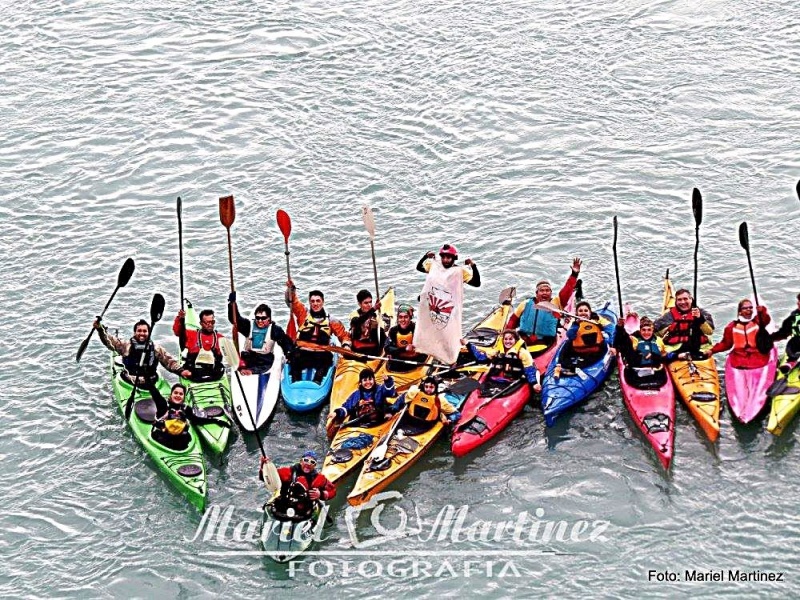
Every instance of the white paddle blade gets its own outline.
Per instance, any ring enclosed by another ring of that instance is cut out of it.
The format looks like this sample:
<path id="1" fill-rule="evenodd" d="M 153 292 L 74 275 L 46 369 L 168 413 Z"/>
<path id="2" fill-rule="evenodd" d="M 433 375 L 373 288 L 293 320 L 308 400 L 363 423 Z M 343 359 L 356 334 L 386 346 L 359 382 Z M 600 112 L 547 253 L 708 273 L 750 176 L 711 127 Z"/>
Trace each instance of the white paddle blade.
<path id="1" fill-rule="evenodd" d="M 370 236 L 370 238 L 374 240 L 375 236 L 375 224 L 373 211 L 369 205 L 364 205 L 362 211 L 362 215 L 365 227 Z"/>
<path id="2" fill-rule="evenodd" d="M 281 486 L 281 483 L 277 468 L 271 461 L 263 464 L 261 470 L 265 488 L 271 496 L 280 490 Z"/>
<path id="3" fill-rule="evenodd" d="M 220 348 L 223 355 L 224 362 L 231 368 L 235 370 L 239 365 L 239 356 L 231 339 L 223 338 L 220 341 Z"/>

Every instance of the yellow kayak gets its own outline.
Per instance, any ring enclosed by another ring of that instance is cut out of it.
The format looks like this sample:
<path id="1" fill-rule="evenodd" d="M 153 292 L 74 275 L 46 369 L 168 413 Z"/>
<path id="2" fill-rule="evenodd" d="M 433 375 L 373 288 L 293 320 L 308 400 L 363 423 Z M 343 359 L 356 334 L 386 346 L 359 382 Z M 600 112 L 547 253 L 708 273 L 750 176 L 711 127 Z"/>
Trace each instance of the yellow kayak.
<path id="1" fill-rule="evenodd" d="M 716 363 L 713 357 L 702 360 L 677 360 L 667 363 L 666 367 L 679 395 L 710 441 L 715 442 L 719 436 L 720 394 L 720 386 Z M 674 291 L 670 279 L 667 274 L 664 281 L 663 313 L 675 305 Z"/>
<path id="2" fill-rule="evenodd" d="M 794 368 L 787 374 L 782 373 L 779 368 L 775 381 L 767 393 L 771 401 L 771 406 L 767 429 L 771 433 L 777 436 L 781 435 L 797 413 L 800 408 L 800 369 Z M 785 354 L 779 365 L 784 365 L 788 359 Z"/>
<path id="3" fill-rule="evenodd" d="M 376 371 L 384 362 L 379 360 L 365 361 L 354 359 L 347 359 L 342 356 L 337 363 L 335 371 L 330 403 L 330 414 L 342 406 L 353 391 L 358 387 L 360 371 L 368 367 Z M 395 289 L 390 287 L 381 298 L 381 312 L 386 330 L 395 324 Z M 349 322 L 344 325 L 349 328 Z"/>
<path id="4" fill-rule="evenodd" d="M 429 449 L 444 430 L 445 426 L 439 419 L 429 429 L 422 431 L 399 426 L 390 439 L 386 453 L 382 460 L 374 460 L 371 455 L 364 463 L 357 481 L 352 492 L 348 495 L 347 499 L 350 504 L 356 506 L 365 502 L 384 489 L 406 471 Z M 378 444 L 384 443 L 383 437 Z"/>
<path id="5" fill-rule="evenodd" d="M 395 418 L 400 415 L 396 415 L 392 418 L 372 427 L 346 426 L 340 428 L 334 437 L 325 458 L 321 473 L 333 484 L 345 476 L 361 463 L 389 430 Z"/>

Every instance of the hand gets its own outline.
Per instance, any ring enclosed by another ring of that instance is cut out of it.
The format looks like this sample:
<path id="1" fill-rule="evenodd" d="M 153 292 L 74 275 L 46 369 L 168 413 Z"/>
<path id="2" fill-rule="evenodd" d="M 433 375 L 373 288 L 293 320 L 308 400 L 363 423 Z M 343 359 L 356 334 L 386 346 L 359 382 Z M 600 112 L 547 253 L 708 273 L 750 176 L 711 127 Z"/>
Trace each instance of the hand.
<path id="1" fill-rule="evenodd" d="M 581 259 L 579 257 L 575 257 L 573 260 L 571 268 L 576 277 L 579 274 L 581 269 L 582 263 Z"/>
<path id="2" fill-rule="evenodd" d="M 471 258 L 467 258 L 464 263 L 465 265 L 469 265 L 470 266 L 474 264 L 474 263 Z"/>
<path id="3" fill-rule="evenodd" d="M 348 350 L 352 350 L 352 346 L 351 342 L 347 341 L 346 341 L 342 343 L 342 347 Z"/>
<path id="4" fill-rule="evenodd" d="M 460 342 L 462 346 L 466 346 L 468 342 L 466 338 L 462 338 L 461 337 Z"/>
<path id="5" fill-rule="evenodd" d="M 435 253 L 432 251 L 430 251 L 426 253 L 426 258 L 433 258 L 435 257 Z"/>
<path id="6" fill-rule="evenodd" d="M 383 384 L 385 388 L 390 389 L 394 387 L 394 380 L 392 376 L 388 376 L 384 379 Z"/>
<path id="7" fill-rule="evenodd" d="M 260 459 L 260 466 L 262 466 L 270 462 L 271 462 L 269 457 L 267 456 L 261 456 Z"/>
<path id="8" fill-rule="evenodd" d="M 381 299 L 377 299 L 379 300 L 374 304 L 374 308 L 376 311 L 380 309 L 381 305 Z"/>
<path id="9" fill-rule="evenodd" d="M 101 325 L 101 317 L 99 316 L 98 315 L 93 323 L 93 328 L 96 329 L 100 329 Z"/>
<path id="10" fill-rule="evenodd" d="M 250 369 L 244 368 L 240 368 L 238 372 L 242 375 L 252 375 L 252 371 Z"/>
<path id="11" fill-rule="evenodd" d="M 538 393 L 541 392 L 542 388 L 541 384 L 537 383 L 533 385 L 533 390 Z"/>
<path id="12" fill-rule="evenodd" d="M 236 291 L 231 291 L 229 294 L 228 298 L 228 302 L 231 303 L 236 303 L 237 298 Z"/>
<path id="13" fill-rule="evenodd" d="M 182 320 L 185 319 L 186 313 L 184 309 L 180 309 L 177 314 L 177 317 Z"/>
<path id="14" fill-rule="evenodd" d="M 699 319 L 701 316 L 701 312 L 699 308 L 695 307 L 691 309 L 691 314 L 694 319 Z"/>
<path id="15" fill-rule="evenodd" d="M 320 492 L 317 488 L 313 488 L 309 490 L 308 491 L 308 495 L 309 499 L 314 500 L 319 500 L 321 496 Z"/>
<path id="16" fill-rule="evenodd" d="M 190 370 L 186 369 L 180 371 L 179 375 L 187 379 L 191 377 L 192 373 Z"/>
<path id="17" fill-rule="evenodd" d="M 610 347 L 609 349 L 609 353 L 612 357 L 617 355 L 617 349 L 613 347 Z"/>
<path id="18" fill-rule="evenodd" d="M 677 355 L 677 358 L 680 360 L 688 360 L 690 357 L 690 353 L 688 352 L 682 352 Z"/>
<path id="19" fill-rule="evenodd" d="M 414 354 L 415 352 L 415 347 L 412 345 L 414 344 L 408 344 L 405 348 L 404 350 L 409 354 Z"/>

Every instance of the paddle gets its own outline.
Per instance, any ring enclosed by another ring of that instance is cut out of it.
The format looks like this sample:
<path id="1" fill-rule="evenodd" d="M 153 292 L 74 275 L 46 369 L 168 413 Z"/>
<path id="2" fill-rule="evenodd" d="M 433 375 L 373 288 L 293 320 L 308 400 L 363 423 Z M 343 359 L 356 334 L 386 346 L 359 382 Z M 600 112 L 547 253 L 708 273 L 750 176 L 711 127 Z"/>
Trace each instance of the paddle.
<path id="1" fill-rule="evenodd" d="M 374 360 L 388 362 L 394 362 L 411 365 L 420 366 L 428 365 L 439 368 L 444 367 L 449 367 L 450 365 L 442 363 L 423 363 L 390 357 L 376 356 L 360 353 L 340 346 L 316 344 L 312 342 L 298 340 L 296 343 L 297 347 L 315 351 L 322 351 L 333 352 L 352 359 L 357 359 Z"/>
<path id="2" fill-rule="evenodd" d="M 746 253 L 751 281 L 753 289 L 755 303 L 758 310 L 759 304 L 750 251 L 748 227 L 746 222 L 741 222 L 739 229 L 739 238 L 740 244 Z M 757 310 L 756 317 L 758 324 L 758 330 L 756 336 L 756 345 L 758 350 L 763 354 L 769 354 L 773 347 L 773 342 L 771 336 L 762 321 L 760 313 Z"/>
<path id="3" fill-rule="evenodd" d="M 153 327 L 162 317 L 165 305 L 164 297 L 157 293 L 153 297 L 150 309 L 150 317 L 151 319 L 147 337 L 145 343 L 145 349 L 149 346 L 150 340 L 152 336 Z M 129 420 L 134 400 L 138 387 L 138 376 L 134 380 L 133 390 L 126 404 L 125 411 L 125 421 Z M 145 351 L 141 353 L 139 363 L 139 372 L 141 372 L 147 352 Z"/>
<path id="4" fill-rule="evenodd" d="M 796 192 L 798 196 L 798 199 L 800 199 L 800 180 L 798 180 L 798 182 L 796 186 Z"/>
<path id="5" fill-rule="evenodd" d="M 617 245 L 618 223 L 616 214 L 613 218 L 613 244 L 612 246 L 614 262 L 617 291 L 620 311 L 620 318 L 622 318 L 623 312 L 623 306 L 619 273 L 617 250 Z"/>
<path id="6" fill-rule="evenodd" d="M 285 246 L 285 253 L 287 276 L 287 281 L 291 280 L 290 266 L 289 255 L 290 257 L 289 244 L 289 239 L 292 227 L 289 215 L 284 211 L 279 209 L 276 214 L 277 223 L 284 238 Z M 286 333 L 293 341 L 296 337 L 297 333 L 294 315 L 290 309 L 289 320 Z M 286 302 L 287 306 L 291 308 L 291 303 L 287 288 Z"/>
<path id="7" fill-rule="evenodd" d="M 365 205 L 362 210 L 363 221 L 366 229 L 370 237 L 371 252 L 372 258 L 374 278 L 376 290 L 376 296 L 379 300 L 381 297 L 379 289 L 376 259 L 374 246 L 375 234 L 375 224 L 373 212 L 369 205 Z M 377 312 L 378 316 L 378 322 L 381 322 L 380 313 L 380 308 Z"/>
<path id="8" fill-rule="evenodd" d="M 693 188 L 692 201 L 692 207 L 695 223 L 695 233 L 696 241 L 694 253 L 694 273 L 693 294 L 694 302 L 693 307 L 696 307 L 698 268 L 699 235 L 699 231 L 702 220 L 702 215 L 703 211 L 702 204 L 702 197 L 700 192 L 697 188 Z"/>
<path id="9" fill-rule="evenodd" d="M 408 407 L 406 403 L 395 418 L 395 420 L 390 429 L 379 445 L 374 448 L 370 456 L 370 462 L 381 461 L 385 458 L 389 443 L 395 432 L 400 422 Z"/>
<path id="10" fill-rule="evenodd" d="M 127 258 L 119 272 L 116 287 L 99 316 L 98 320 L 101 320 L 120 287 L 121 288 L 126 286 L 134 272 L 135 266 L 134 262 L 132 258 Z M 94 332 L 94 326 L 88 335 L 82 342 L 76 354 L 76 362 L 79 362 L 87 347 Z"/>
<path id="11" fill-rule="evenodd" d="M 550 302 L 541 302 L 534 305 L 536 308 L 546 310 L 552 313 L 556 316 L 564 315 L 572 318 L 578 320 L 596 324 L 599 325 L 603 325 L 599 322 L 581 317 L 576 314 L 565 311 L 554 304 Z"/>
<path id="12" fill-rule="evenodd" d="M 181 197 L 177 197 L 177 218 L 178 226 L 179 248 L 179 266 L 180 288 L 180 299 L 181 307 L 183 310 L 184 304 L 184 281 L 183 262 L 182 239 L 182 202 Z"/>
<path id="13" fill-rule="evenodd" d="M 235 208 L 233 196 L 219 197 L 219 210 L 220 220 L 227 232 L 227 241 L 229 261 L 230 283 L 231 292 L 235 292 L 233 272 L 231 234 L 230 229 L 235 220 Z M 239 351 L 238 340 L 238 326 L 236 316 L 238 311 L 235 300 L 232 304 L 232 313 L 234 316 L 232 327 L 232 339 L 237 352 Z"/>

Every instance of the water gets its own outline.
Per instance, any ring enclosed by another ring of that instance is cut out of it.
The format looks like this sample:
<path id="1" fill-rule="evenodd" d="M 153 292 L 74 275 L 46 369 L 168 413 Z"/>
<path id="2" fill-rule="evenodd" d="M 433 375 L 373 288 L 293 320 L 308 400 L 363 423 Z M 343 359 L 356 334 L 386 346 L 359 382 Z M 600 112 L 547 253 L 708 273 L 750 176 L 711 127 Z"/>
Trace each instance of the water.
<path id="1" fill-rule="evenodd" d="M 657 311 L 662 273 L 669 267 L 677 286 L 692 286 L 694 229 L 689 203 L 693 186 L 705 194 L 697 299 L 723 324 L 734 317 L 736 301 L 751 293 L 745 257 L 735 235 L 739 222 L 747 220 L 760 299 L 781 319 L 795 304 L 799 111 L 796 89 L 800 60 L 796 7 L 790 2 L 510 2 L 372 2 L 6 3 L 0 38 L 2 96 L 0 273 L 6 317 L 2 326 L 3 435 L 0 450 L 4 505 L 0 591 L 5 596 L 251 596 L 254 590 L 279 590 L 289 598 L 324 593 L 418 597 L 481 593 L 496 597 L 541 595 L 787 595 L 797 591 L 797 425 L 776 440 L 762 421 L 742 428 L 724 412 L 720 442 L 710 446 L 682 406 L 678 406 L 675 466 L 665 474 L 627 417 L 615 378 L 583 406 L 546 431 L 540 411 L 529 409 L 494 444 L 455 462 L 443 441 L 393 487 L 404 496 L 397 505 L 431 523 L 444 505 L 470 506 L 466 523 L 515 520 L 523 510 L 547 523 L 608 522 L 600 540 L 496 540 L 420 541 L 417 535 L 368 549 L 378 566 L 351 554 L 349 572 L 337 562 L 329 577 L 322 556 L 291 571 L 253 554 L 253 542 L 191 540 L 202 518 L 160 478 L 124 426 L 112 402 L 105 353 L 95 339 L 79 365 L 71 358 L 110 293 L 125 256 L 136 258 L 136 274 L 110 307 L 105 321 L 126 333 L 157 291 L 167 297 L 167 312 L 154 337 L 175 350 L 168 323 L 180 303 L 175 198 L 182 196 L 187 297 L 221 312 L 229 289 L 225 230 L 218 221 L 217 197 L 233 193 L 238 211 L 232 233 L 236 287 L 245 308 L 266 299 L 282 322 L 285 264 L 274 212 L 280 207 L 292 215 L 291 268 L 301 292 L 322 288 L 331 313 L 342 317 L 353 308 L 356 290 L 373 286 L 369 246 L 359 213 L 364 202 L 373 205 L 377 221 L 376 252 L 382 285 L 395 284 L 401 301 L 415 298 L 423 282 L 413 266 L 422 253 L 450 241 L 480 265 L 484 286 L 467 290 L 465 313 L 471 321 L 483 316 L 507 284 L 527 294 L 539 278 L 565 279 L 573 255 L 583 257 L 585 290 L 595 304 L 614 298 L 611 216 L 620 218 L 619 255 L 623 295 L 643 312 Z M 256 482 L 257 443 L 240 435 L 210 475 L 210 503 L 235 509 L 234 522 L 257 518 L 265 495 Z M 280 463 L 292 460 L 300 448 L 324 446 L 322 417 L 290 415 L 280 408 L 265 433 L 266 450 Z M 648 569 L 684 574 L 684 569 L 785 571 L 785 583 L 660 583 L 648 581 Z M 428 552 L 433 571 L 390 575 L 388 552 Z M 318 550 L 339 551 L 349 536 L 343 503 L 349 481 L 334 505 L 335 522 Z M 362 537 L 377 533 L 364 516 L 353 530 Z M 396 526 L 399 513 L 387 507 L 382 518 Z"/>

